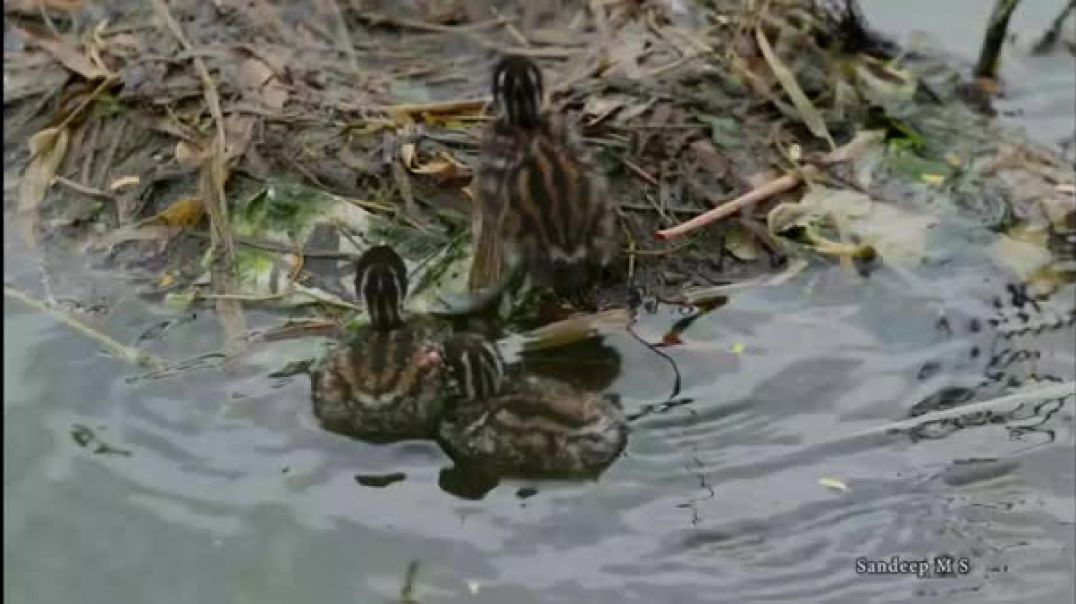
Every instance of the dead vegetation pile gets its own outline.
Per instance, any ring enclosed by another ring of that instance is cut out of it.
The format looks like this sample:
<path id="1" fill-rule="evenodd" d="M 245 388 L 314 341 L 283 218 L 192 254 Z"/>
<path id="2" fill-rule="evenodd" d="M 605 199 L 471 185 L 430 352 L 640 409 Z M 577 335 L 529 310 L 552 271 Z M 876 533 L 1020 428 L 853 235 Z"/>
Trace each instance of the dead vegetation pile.
<path id="1" fill-rule="evenodd" d="M 418 257 L 466 239 L 472 201 L 469 185 L 481 128 L 489 119 L 487 71 L 498 52 L 533 56 L 548 74 L 551 107 L 572 115 L 613 185 L 630 279 L 660 298 L 701 301 L 706 287 L 755 276 L 801 252 L 832 254 L 861 265 L 923 250 L 861 218 L 880 205 L 890 208 L 881 220 L 912 232 L 930 227 L 900 213 L 907 200 L 942 200 L 1000 231 L 1018 219 L 1040 227 L 1044 238 L 1073 227 L 1071 170 L 1052 153 L 999 132 L 989 119 L 957 101 L 962 81 L 944 66 L 910 56 L 870 32 L 851 3 L 802 0 L 600 0 L 548 3 L 412 2 L 213 0 L 90 3 L 77 0 L 5 2 L 5 166 L 20 171 L 14 213 L 25 236 L 38 244 L 82 248 L 134 272 L 146 293 L 213 300 L 232 338 L 245 332 L 242 305 L 282 298 L 298 287 L 328 315 L 351 300 L 334 277 L 370 238 L 357 214 L 378 217 L 381 235 L 414 236 Z M 294 224 L 305 211 L 323 214 L 315 228 Z M 313 204 L 310 191 L 325 192 L 330 202 Z M 243 265 L 255 251 L 266 263 Z"/>

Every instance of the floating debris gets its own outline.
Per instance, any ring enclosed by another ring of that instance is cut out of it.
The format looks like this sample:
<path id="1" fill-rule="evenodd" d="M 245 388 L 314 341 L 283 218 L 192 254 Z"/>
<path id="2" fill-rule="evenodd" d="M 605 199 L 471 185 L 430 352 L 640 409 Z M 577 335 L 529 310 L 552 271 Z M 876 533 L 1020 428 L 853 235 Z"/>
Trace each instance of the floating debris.
<path id="1" fill-rule="evenodd" d="M 846 493 L 850 492 L 849 487 L 841 480 L 833 478 L 824 477 L 818 479 L 818 484 L 830 489 L 840 491 Z"/>

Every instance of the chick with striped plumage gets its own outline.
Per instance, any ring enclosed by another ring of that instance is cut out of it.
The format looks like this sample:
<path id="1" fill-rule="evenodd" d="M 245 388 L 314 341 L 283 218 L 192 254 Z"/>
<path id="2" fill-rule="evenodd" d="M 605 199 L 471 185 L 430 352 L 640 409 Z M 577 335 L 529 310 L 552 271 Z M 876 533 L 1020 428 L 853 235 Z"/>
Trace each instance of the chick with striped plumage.
<path id="1" fill-rule="evenodd" d="M 471 291 L 489 290 L 505 284 L 513 269 L 523 269 L 537 285 L 551 288 L 560 294 L 578 294 L 590 285 L 600 270 L 611 262 L 618 245 L 614 211 L 608 199 L 605 183 L 587 164 L 583 147 L 575 140 L 563 119 L 542 113 L 543 86 L 541 72 L 534 62 L 522 56 L 505 56 L 495 66 L 492 73 L 492 93 L 499 115 L 487 130 L 481 145 L 481 158 L 476 174 L 478 201 L 475 217 L 475 260 L 470 277 Z"/>
<path id="2" fill-rule="evenodd" d="M 442 411 L 446 375 L 438 326 L 420 317 L 404 320 L 403 304 L 408 288 L 406 266 L 399 256 L 390 246 L 376 246 L 362 255 L 356 265 L 355 287 L 369 317 L 369 324 L 333 349 L 315 364 L 311 372 L 314 413 L 327 430 L 378 442 L 433 436 Z"/>
<path id="3" fill-rule="evenodd" d="M 502 476 L 572 478 L 596 476 L 617 458 L 627 442 L 627 424 L 617 396 L 583 391 L 557 380 L 535 376 L 506 376 L 505 365 L 495 346 L 479 336 L 464 334 L 446 339 L 443 358 L 450 381 L 455 385 L 456 396 L 449 399 L 438 431 L 439 441 L 447 453 L 461 464 L 479 467 Z"/>

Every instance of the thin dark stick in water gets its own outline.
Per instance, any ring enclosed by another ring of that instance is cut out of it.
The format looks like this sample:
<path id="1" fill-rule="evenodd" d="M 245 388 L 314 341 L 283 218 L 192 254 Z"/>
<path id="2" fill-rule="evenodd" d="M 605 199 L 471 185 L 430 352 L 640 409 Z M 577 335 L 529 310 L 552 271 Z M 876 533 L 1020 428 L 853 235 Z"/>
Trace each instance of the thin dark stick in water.
<path id="1" fill-rule="evenodd" d="M 1050 50 L 1056 43 L 1060 36 L 1060 32 L 1065 19 L 1076 13 L 1076 0 L 1070 0 L 1054 20 L 1050 28 L 1044 33 L 1042 37 L 1035 45 L 1032 52 L 1035 54 L 1044 54 Z"/>
<path id="2" fill-rule="evenodd" d="M 115 356 L 139 366 L 148 367 L 159 370 L 165 367 L 166 363 L 160 358 L 133 347 L 125 346 L 97 329 L 82 322 L 74 317 L 32 297 L 18 289 L 5 285 L 4 294 L 49 315 L 95 341 L 113 353 Z"/>
<path id="3" fill-rule="evenodd" d="M 417 602 L 413 597 L 414 587 L 419 566 L 419 561 L 416 559 L 410 561 L 406 570 L 399 600 L 400 604 L 413 604 Z"/>
<path id="4" fill-rule="evenodd" d="M 1020 0 L 996 0 L 988 22 L 986 32 L 977 65 L 974 73 L 975 77 L 983 78 L 996 79 L 997 67 L 1002 47 L 1004 43 L 1010 19 Z"/>

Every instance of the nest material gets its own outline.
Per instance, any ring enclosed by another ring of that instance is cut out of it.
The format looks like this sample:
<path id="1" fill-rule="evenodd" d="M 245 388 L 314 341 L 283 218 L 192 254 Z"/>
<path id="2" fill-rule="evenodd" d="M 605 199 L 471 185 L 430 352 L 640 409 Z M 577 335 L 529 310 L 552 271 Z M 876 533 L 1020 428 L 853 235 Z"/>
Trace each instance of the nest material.
<path id="1" fill-rule="evenodd" d="M 312 250 L 308 238 L 265 242 L 265 231 L 236 232 L 237 216 L 279 182 L 299 182 L 381 216 L 397 228 L 452 242 L 469 230 L 473 192 L 468 188 L 487 109 L 487 70 L 497 52 L 520 52 L 536 58 L 548 75 L 551 107 L 576 121 L 597 164 L 609 179 L 625 244 L 617 283 L 605 300 L 622 305 L 625 280 L 671 300 L 688 289 L 735 281 L 769 271 L 797 248 L 766 227 L 766 215 L 776 204 L 802 198 L 803 177 L 781 193 L 750 204 L 721 222 L 665 242 L 654 235 L 778 177 L 803 174 L 809 159 L 846 144 L 866 128 L 884 131 L 887 164 L 866 182 L 838 167 L 826 167 L 812 177 L 836 188 L 855 188 L 881 201 L 899 200 L 931 178 L 943 178 L 957 198 L 991 206 L 973 209 L 1001 227 L 1013 219 L 1013 190 L 983 168 L 1008 145 L 1031 147 L 996 133 L 989 119 L 961 105 L 949 71 L 933 63 L 895 65 L 885 61 L 899 49 L 868 29 L 852 3 L 800 0 L 680 2 L 608 2 L 558 11 L 506 6 L 495 16 L 467 3 L 444 3 L 435 16 L 405 5 L 375 13 L 365 5 L 320 2 L 301 12 L 270 2 L 153 1 L 147 9 L 127 10 L 118 3 L 107 21 L 94 4 L 70 13 L 7 8 L 5 64 L 5 151 L 24 167 L 17 214 L 25 232 L 39 243 L 90 245 L 157 282 L 157 293 L 187 292 L 209 279 L 220 309 L 237 315 L 244 277 L 235 273 L 245 250 L 315 261 L 289 264 L 301 280 L 318 261 L 346 263 L 348 250 Z M 1063 168 L 1049 152 L 1020 151 L 1045 170 L 1063 174 Z"/>

